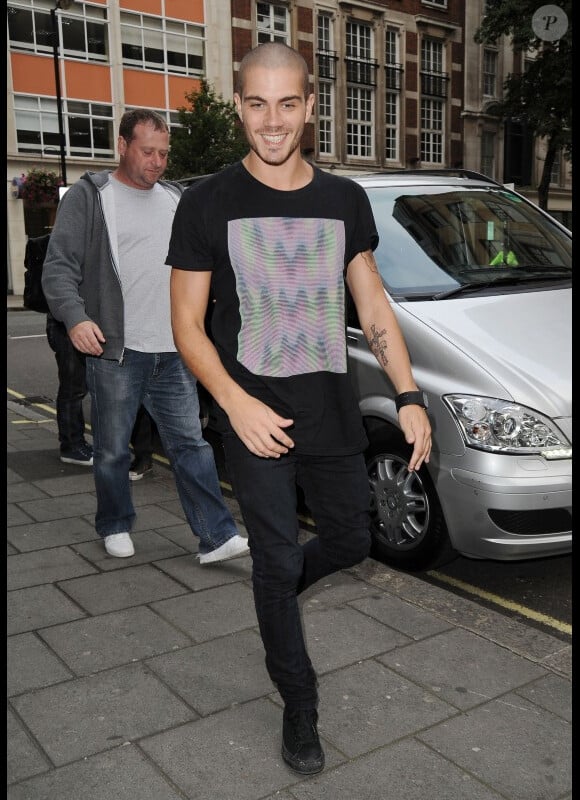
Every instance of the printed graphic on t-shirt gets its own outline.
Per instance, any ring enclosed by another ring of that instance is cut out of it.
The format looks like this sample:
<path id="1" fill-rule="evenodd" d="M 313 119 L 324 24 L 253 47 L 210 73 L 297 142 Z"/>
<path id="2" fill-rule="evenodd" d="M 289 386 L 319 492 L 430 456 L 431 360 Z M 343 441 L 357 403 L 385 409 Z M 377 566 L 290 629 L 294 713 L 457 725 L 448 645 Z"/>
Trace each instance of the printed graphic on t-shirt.
<path id="1" fill-rule="evenodd" d="M 228 224 L 228 244 L 230 260 L 235 274 L 241 320 L 237 358 L 252 374 L 273 377 L 283 377 L 321 371 L 346 373 L 346 356 L 344 340 L 344 288 L 343 277 L 345 238 L 344 224 L 341 220 L 262 217 L 231 220 Z"/>

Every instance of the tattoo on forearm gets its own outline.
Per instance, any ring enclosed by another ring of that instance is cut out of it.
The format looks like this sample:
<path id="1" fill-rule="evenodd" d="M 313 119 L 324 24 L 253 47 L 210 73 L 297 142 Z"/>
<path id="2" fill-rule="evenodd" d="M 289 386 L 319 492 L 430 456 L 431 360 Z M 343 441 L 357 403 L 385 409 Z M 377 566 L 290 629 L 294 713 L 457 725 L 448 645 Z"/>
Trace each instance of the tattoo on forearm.
<path id="1" fill-rule="evenodd" d="M 386 366 L 388 362 L 387 351 L 387 333 L 386 329 L 378 331 L 375 325 L 371 323 L 370 330 L 370 335 L 367 335 L 367 341 L 372 352 L 382 366 Z"/>
<path id="2" fill-rule="evenodd" d="M 365 262 L 371 271 L 378 274 L 378 267 L 372 251 L 363 251 L 361 254 Z"/>

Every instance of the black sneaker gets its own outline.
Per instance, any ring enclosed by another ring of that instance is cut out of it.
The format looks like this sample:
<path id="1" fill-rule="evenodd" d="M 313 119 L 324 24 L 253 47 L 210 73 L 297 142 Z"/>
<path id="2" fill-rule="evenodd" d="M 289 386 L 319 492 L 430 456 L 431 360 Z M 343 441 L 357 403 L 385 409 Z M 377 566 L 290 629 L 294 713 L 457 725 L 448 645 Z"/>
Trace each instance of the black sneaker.
<path id="1" fill-rule="evenodd" d="M 129 477 L 131 481 L 137 481 L 142 479 L 146 475 L 152 472 L 152 462 L 150 459 L 142 458 L 136 458 L 131 465 L 129 473 Z"/>
<path id="2" fill-rule="evenodd" d="M 93 449 L 91 445 L 84 443 L 74 450 L 61 452 L 60 457 L 61 462 L 66 463 L 84 466 L 93 466 Z"/>
<path id="3" fill-rule="evenodd" d="M 315 709 L 303 710 L 284 711 L 283 722 L 283 731 L 282 756 L 284 760 L 292 769 L 301 774 L 306 775 L 314 774 L 323 770 L 325 761 L 324 753 L 320 744 L 317 728 L 318 714 Z"/>

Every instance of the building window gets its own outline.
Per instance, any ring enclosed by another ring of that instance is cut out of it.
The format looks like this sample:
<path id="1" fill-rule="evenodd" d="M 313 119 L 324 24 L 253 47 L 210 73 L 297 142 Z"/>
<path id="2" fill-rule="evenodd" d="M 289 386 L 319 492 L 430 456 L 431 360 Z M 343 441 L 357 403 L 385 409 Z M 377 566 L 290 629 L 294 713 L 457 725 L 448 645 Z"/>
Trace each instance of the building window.
<path id="1" fill-rule="evenodd" d="M 93 6 L 76 1 L 67 11 L 59 10 L 55 16 L 59 30 L 59 38 L 61 54 L 67 57 L 93 61 L 108 61 L 108 45 L 107 12 L 105 8 Z M 52 34 L 52 24 L 50 12 L 55 6 L 52 0 L 17 0 L 7 7 L 8 25 L 11 49 L 44 54 L 53 53 Z"/>
<path id="2" fill-rule="evenodd" d="M 392 28 L 386 28 L 385 51 L 386 88 L 385 107 L 385 158 L 390 161 L 399 161 L 400 97 L 402 70 L 402 66 L 400 62 L 399 41 L 399 30 Z"/>
<path id="3" fill-rule="evenodd" d="M 346 59 L 347 83 L 352 83 L 375 86 L 377 64 L 373 57 L 374 53 L 372 30 L 369 25 L 347 22 L 346 29 Z"/>
<path id="4" fill-rule="evenodd" d="M 374 48 L 372 29 L 369 25 L 352 22 L 346 22 L 346 55 L 345 59 L 347 76 L 346 101 L 347 124 L 346 129 L 346 150 L 347 156 L 366 158 L 374 158 L 374 140 L 375 90 L 367 87 L 376 85 L 376 63 L 373 58 Z"/>
<path id="5" fill-rule="evenodd" d="M 428 99 L 421 99 L 421 161 L 426 163 L 443 164 L 443 112 L 444 106 L 442 102 Z"/>
<path id="6" fill-rule="evenodd" d="M 490 178 L 495 179 L 495 144 L 496 138 L 494 132 L 484 131 L 483 130 L 481 140 L 481 157 L 480 172 Z"/>
<path id="7" fill-rule="evenodd" d="M 65 150 L 66 155 L 94 158 L 114 158 L 113 106 L 95 103 L 66 100 L 62 102 L 63 119 L 66 145 Z M 60 150 L 57 104 L 55 99 L 26 95 L 15 95 L 14 102 L 18 153 L 35 153 L 45 155 L 59 154 Z"/>
<path id="8" fill-rule="evenodd" d="M 447 94 L 448 76 L 444 70 L 444 48 L 442 42 L 436 40 L 424 38 L 421 43 L 421 94 L 436 97 L 446 98 Z"/>
<path id="9" fill-rule="evenodd" d="M 352 156 L 369 158 L 373 156 L 373 122 L 373 98 L 371 90 L 353 87 L 347 87 L 347 155 Z"/>
<path id="10" fill-rule="evenodd" d="M 334 50 L 334 40 L 333 21 L 331 15 L 320 13 L 317 17 L 317 46 L 318 74 L 317 109 L 318 135 L 319 155 L 333 156 L 335 152 L 335 132 L 334 128 L 335 106 L 336 54 Z"/>
<path id="11" fill-rule="evenodd" d="M 129 12 L 120 12 L 123 64 L 146 70 L 155 70 L 175 74 L 197 76 L 203 75 L 205 69 L 204 46 L 204 27 L 194 24 Z"/>
<path id="12" fill-rule="evenodd" d="M 496 97 L 497 91 L 497 52 L 489 49 L 484 49 L 483 54 L 483 95 L 489 97 Z"/>
<path id="13" fill-rule="evenodd" d="M 390 160 L 397 161 L 399 157 L 398 118 L 399 120 L 399 97 L 396 93 L 387 93 L 386 98 L 385 121 L 385 159 Z"/>
<path id="14" fill-rule="evenodd" d="M 445 107 L 444 99 L 447 95 L 447 86 L 448 78 L 444 70 L 444 50 L 442 42 L 432 39 L 424 38 L 421 43 L 421 130 L 420 135 L 421 147 L 420 158 L 422 162 L 436 164 L 443 164 L 443 154 Z"/>
<path id="15" fill-rule="evenodd" d="M 257 38 L 258 44 L 273 41 L 281 42 L 290 45 L 290 29 L 288 9 L 284 6 L 271 3 L 257 2 Z"/>
<path id="16" fill-rule="evenodd" d="M 447 0 L 422 0 L 422 4 L 426 6 L 430 6 L 435 7 L 441 9 L 447 9 Z"/>
<path id="17" fill-rule="evenodd" d="M 318 94 L 318 127 L 319 151 L 321 155 L 334 155 L 334 150 L 333 107 L 333 88 L 326 83 L 320 83 Z"/>

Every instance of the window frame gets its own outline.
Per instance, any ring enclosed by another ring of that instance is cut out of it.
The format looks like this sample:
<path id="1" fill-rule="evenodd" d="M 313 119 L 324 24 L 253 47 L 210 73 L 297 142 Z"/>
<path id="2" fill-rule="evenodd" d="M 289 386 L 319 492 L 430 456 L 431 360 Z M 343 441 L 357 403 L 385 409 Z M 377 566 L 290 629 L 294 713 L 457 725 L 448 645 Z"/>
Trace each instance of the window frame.
<path id="1" fill-rule="evenodd" d="M 345 90 L 345 155 L 347 160 L 357 160 L 374 161 L 376 157 L 376 144 L 375 137 L 377 104 L 376 89 L 376 76 L 373 83 L 368 83 L 366 73 L 360 70 L 355 71 L 357 80 L 353 80 L 352 71 L 349 79 L 348 60 L 355 64 L 368 66 L 369 70 L 378 65 L 375 59 L 375 37 L 373 25 L 361 20 L 352 18 L 347 20 L 345 34 L 346 85 Z"/>
<path id="2" fill-rule="evenodd" d="M 498 69 L 498 52 L 491 48 L 483 48 L 482 59 L 482 96 L 489 98 L 497 98 Z M 490 61 L 492 62 L 493 70 L 489 71 Z M 491 92 L 487 90 L 491 88 Z"/>
<path id="3" fill-rule="evenodd" d="M 320 68 L 317 73 L 318 90 L 316 94 L 316 119 L 318 152 L 320 157 L 327 158 L 336 157 L 336 79 L 331 76 L 321 75 Z M 334 59 L 334 14 L 324 11 L 319 11 L 316 16 L 316 54 L 322 53 Z"/>
<path id="4" fill-rule="evenodd" d="M 386 162 L 400 163 L 400 144 L 401 136 L 400 132 L 402 119 L 401 110 L 401 83 L 400 78 L 403 72 L 400 53 L 401 34 L 400 29 L 388 24 L 385 30 L 385 109 L 384 116 L 385 134 L 384 157 Z M 393 88 L 387 69 L 400 70 L 399 80 L 397 86 Z"/>
<path id="5" fill-rule="evenodd" d="M 204 77 L 206 69 L 206 28 L 204 24 L 143 13 L 123 8 L 120 13 L 120 33 L 123 67 L 157 72 L 170 75 L 199 78 Z M 169 40 L 181 40 L 184 45 L 183 51 L 169 48 Z M 129 57 L 124 50 L 130 47 L 141 50 L 140 57 Z M 184 57 L 184 63 L 180 66 L 171 62 L 170 54 Z M 202 55 L 193 48 L 187 47 L 195 41 Z M 160 53 L 160 59 L 146 58 L 154 53 Z M 190 59 L 198 59 L 201 63 L 197 65 L 190 64 Z M 183 27 L 183 33 L 176 30 L 171 30 L 172 26 Z M 159 47 L 150 47 L 156 37 Z M 133 34 L 134 40 L 129 36 L 129 32 Z"/>
<path id="6" fill-rule="evenodd" d="M 254 7 L 255 19 L 255 27 L 257 44 L 273 41 L 279 41 L 291 46 L 291 35 L 290 16 L 288 7 L 282 3 L 270 2 L 261 0 L 257 0 Z M 276 31 L 276 12 L 282 12 L 279 18 L 283 16 L 283 32 Z M 266 23 L 260 17 L 265 11 L 268 6 L 268 22 Z M 261 13 L 260 7 L 264 7 Z"/>
<path id="7" fill-rule="evenodd" d="M 64 150 L 66 158 L 115 159 L 115 149 L 114 113 L 112 104 L 69 98 L 61 101 L 65 145 Z M 24 93 L 14 94 L 14 108 L 17 148 L 18 154 L 58 155 L 60 151 L 60 137 L 58 131 L 58 111 L 56 98 L 48 96 L 29 95 Z M 102 121 L 108 126 L 110 147 L 104 148 L 94 146 L 97 121 Z M 18 128 L 19 118 L 32 114 L 38 121 L 38 128 Z M 37 144 L 24 142 L 19 136 L 19 131 L 38 132 L 39 140 Z M 90 137 L 90 147 L 80 147 L 74 143 L 75 137 L 86 135 L 87 129 Z M 74 127 L 74 120 L 88 120 L 88 125 Z M 110 109 L 110 114 L 95 113 L 98 108 Z"/>
<path id="8" fill-rule="evenodd" d="M 54 5 L 48 0 L 11 0 L 7 5 L 8 20 L 13 8 L 31 14 L 31 22 L 30 26 L 32 41 L 28 42 L 10 38 L 10 22 L 8 21 L 9 46 L 11 51 L 33 53 L 37 55 L 53 55 L 54 51 L 52 39 L 53 34 L 51 10 L 55 10 L 55 20 L 57 27 L 59 51 L 60 58 L 100 63 L 109 63 L 109 21 L 106 6 L 96 5 L 78 0 L 68 10 L 54 9 Z M 84 40 L 84 49 L 66 47 L 66 26 L 71 24 L 82 25 Z M 104 53 L 89 51 L 90 37 L 86 28 L 90 25 L 103 27 L 102 42 Z M 44 30 L 46 43 L 38 43 L 38 24 L 40 16 L 45 16 L 47 26 Z"/>

